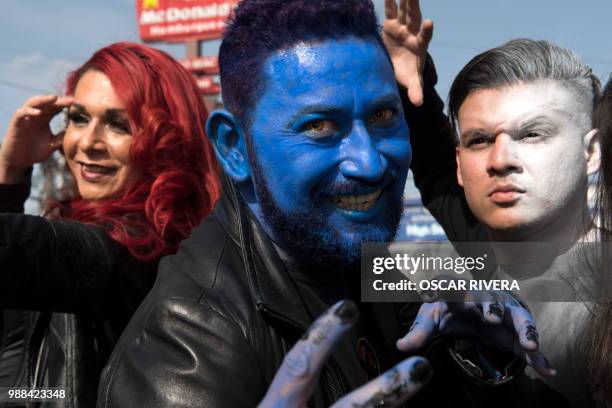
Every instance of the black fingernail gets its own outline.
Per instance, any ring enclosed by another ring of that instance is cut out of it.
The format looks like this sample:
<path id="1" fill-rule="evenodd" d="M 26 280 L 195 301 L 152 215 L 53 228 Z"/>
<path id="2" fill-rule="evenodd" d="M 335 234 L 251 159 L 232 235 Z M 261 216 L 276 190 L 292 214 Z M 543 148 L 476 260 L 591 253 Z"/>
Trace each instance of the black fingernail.
<path id="1" fill-rule="evenodd" d="M 415 364 L 411 373 L 411 380 L 416 383 L 425 383 L 429 381 L 433 375 L 433 370 L 430 364 L 425 360 L 420 360 Z"/>
<path id="2" fill-rule="evenodd" d="M 343 324 L 348 324 L 353 323 L 357 321 L 359 316 L 359 312 L 357 307 L 354 302 L 350 301 L 351 300 L 347 300 L 342 302 L 342 304 L 335 310 L 334 314 L 340 318 Z"/>
<path id="3" fill-rule="evenodd" d="M 537 331 L 537 328 L 536 330 L 535 326 L 529 324 L 527 327 L 526 332 L 526 338 L 531 341 L 533 341 L 538 344 L 539 344 L 538 338 L 539 338 Z"/>
<path id="4" fill-rule="evenodd" d="M 489 307 L 489 314 L 495 315 L 496 316 L 500 318 L 502 317 L 502 310 L 501 306 L 497 303 L 492 303 Z"/>

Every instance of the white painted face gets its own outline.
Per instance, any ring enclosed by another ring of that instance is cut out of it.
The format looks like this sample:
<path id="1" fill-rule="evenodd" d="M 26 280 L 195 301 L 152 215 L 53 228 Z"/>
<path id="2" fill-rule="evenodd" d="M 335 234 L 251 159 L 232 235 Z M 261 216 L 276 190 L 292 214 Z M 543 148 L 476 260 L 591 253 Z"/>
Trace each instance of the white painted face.
<path id="1" fill-rule="evenodd" d="M 478 219 L 499 236 L 507 233 L 524 236 L 534 235 L 545 229 L 558 230 L 553 224 L 569 222 L 584 211 L 588 175 L 597 171 L 599 165 L 598 144 L 592 130 L 588 110 L 581 108 L 573 92 L 554 81 L 539 81 L 531 83 L 523 83 L 508 87 L 478 90 L 470 94 L 462 104 L 458 114 L 460 142 L 456 152 L 458 182 L 464 188 L 469 206 Z"/>

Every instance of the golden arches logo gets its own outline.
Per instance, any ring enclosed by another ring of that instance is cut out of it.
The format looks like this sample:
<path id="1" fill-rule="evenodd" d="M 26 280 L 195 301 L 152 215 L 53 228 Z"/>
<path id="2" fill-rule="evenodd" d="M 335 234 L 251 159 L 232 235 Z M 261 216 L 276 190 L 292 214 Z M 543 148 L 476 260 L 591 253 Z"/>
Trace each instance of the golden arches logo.
<path id="1" fill-rule="evenodd" d="M 142 7 L 143 10 L 155 8 L 158 8 L 159 6 L 159 0 L 143 0 Z"/>

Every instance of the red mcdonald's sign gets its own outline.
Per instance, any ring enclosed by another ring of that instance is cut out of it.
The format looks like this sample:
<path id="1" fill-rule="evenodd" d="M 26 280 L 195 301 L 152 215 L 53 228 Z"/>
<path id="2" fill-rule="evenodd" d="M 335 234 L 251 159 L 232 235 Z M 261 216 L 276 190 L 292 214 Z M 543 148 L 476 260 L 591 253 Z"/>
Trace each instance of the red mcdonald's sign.
<path id="1" fill-rule="evenodd" d="M 225 26 L 225 22 L 239 0 L 136 0 L 137 14 L 140 36 L 143 41 L 182 41 L 190 39 L 206 40 L 221 37 Z"/>
<path id="2" fill-rule="evenodd" d="M 202 72 L 208 74 L 219 74 L 218 56 L 203 56 L 191 58 L 179 59 L 179 62 L 188 70 L 192 72 Z"/>
<path id="3" fill-rule="evenodd" d="M 209 95 L 214 94 L 220 94 L 220 87 L 218 83 L 218 77 L 206 76 L 202 76 L 200 77 L 196 77 L 196 82 L 201 92 L 201 93 Z"/>

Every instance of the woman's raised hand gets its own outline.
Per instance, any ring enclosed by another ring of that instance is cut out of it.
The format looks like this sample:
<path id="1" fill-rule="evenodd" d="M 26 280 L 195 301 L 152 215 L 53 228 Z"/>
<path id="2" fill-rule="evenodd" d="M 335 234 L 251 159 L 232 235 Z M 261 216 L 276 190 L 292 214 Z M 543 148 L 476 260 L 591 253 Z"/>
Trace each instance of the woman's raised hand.
<path id="1" fill-rule="evenodd" d="M 23 106 L 16 110 L 11 119 L 6 133 L 0 147 L 0 184 L 14 184 L 22 181 L 26 170 L 34 164 L 48 159 L 54 151 L 62 145 L 63 132 L 55 136 L 50 128 L 51 119 L 74 101 L 72 97 L 59 97 L 55 95 L 40 95 L 28 99 Z"/>

